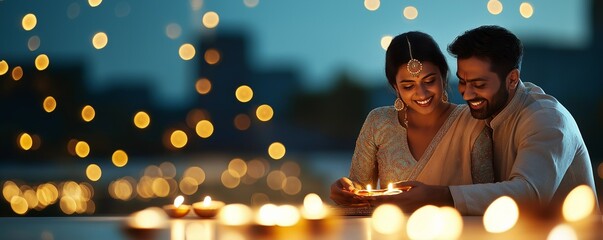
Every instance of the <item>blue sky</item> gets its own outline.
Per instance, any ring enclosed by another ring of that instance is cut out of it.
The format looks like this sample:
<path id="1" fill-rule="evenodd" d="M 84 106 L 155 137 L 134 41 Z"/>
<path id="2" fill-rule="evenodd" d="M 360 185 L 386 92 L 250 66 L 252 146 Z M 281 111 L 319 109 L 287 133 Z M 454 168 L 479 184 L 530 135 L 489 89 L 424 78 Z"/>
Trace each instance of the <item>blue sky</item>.
<path id="1" fill-rule="evenodd" d="M 260 0 L 257 6 L 249 9 L 242 0 L 204 0 L 199 10 L 193 7 L 190 0 L 104 0 L 99 7 L 91 8 L 85 0 L 37 1 L 0 0 L 0 59 L 12 63 L 32 61 L 40 53 L 48 54 L 52 64 L 83 59 L 88 70 L 88 86 L 96 90 L 123 83 L 115 80 L 130 77 L 137 80 L 126 84 L 148 84 L 152 89 L 156 101 L 165 105 L 181 104 L 191 97 L 195 74 L 194 65 L 178 57 L 178 48 L 184 43 L 196 43 L 199 35 L 216 30 L 204 28 L 200 21 L 206 12 L 215 11 L 221 16 L 217 31 L 243 31 L 250 36 L 252 66 L 262 70 L 284 65 L 296 68 L 304 80 L 303 86 L 310 90 L 323 89 L 330 86 L 332 77 L 345 69 L 367 86 L 384 84 L 383 67 L 384 50 L 380 46 L 380 39 L 387 34 L 393 36 L 406 31 L 417 30 L 429 33 L 438 41 L 442 50 L 459 34 L 468 29 L 485 24 L 497 24 L 508 28 L 517 34 L 526 44 L 539 44 L 578 49 L 590 43 L 590 0 L 541 0 L 527 1 L 534 6 L 534 15 L 528 19 L 523 18 L 518 11 L 521 0 L 501 0 L 503 11 L 497 15 L 490 14 L 486 7 L 488 1 L 412 0 L 384 0 L 376 11 L 368 11 L 361 0 L 296 1 L 292 0 Z M 91 38 L 99 30 L 108 34 L 109 42 L 105 48 L 97 50 L 92 47 Z M 21 18 L 28 13 L 34 13 L 39 21 L 35 29 L 26 32 L 21 26 Z M 165 29 L 171 23 L 177 23 L 183 31 L 178 38 L 171 39 L 166 36 Z M 406 20 L 401 11 L 408 6 L 416 7 L 419 14 L 415 20 Z M 40 47 L 33 52 L 27 48 L 28 39 L 35 35 L 41 39 Z M 449 58 L 450 64 L 454 72 L 454 60 Z M 196 58 L 202 57 L 198 51 Z"/>

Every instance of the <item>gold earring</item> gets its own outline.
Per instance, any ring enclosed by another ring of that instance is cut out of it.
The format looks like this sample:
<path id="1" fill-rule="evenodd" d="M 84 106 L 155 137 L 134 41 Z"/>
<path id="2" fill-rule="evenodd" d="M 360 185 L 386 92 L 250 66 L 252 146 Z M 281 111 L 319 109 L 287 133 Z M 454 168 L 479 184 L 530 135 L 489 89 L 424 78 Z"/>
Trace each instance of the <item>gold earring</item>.
<path id="1" fill-rule="evenodd" d="M 449 99 L 448 100 L 448 95 L 446 91 L 444 91 L 442 99 L 442 102 L 447 103 Z"/>
<path id="2" fill-rule="evenodd" d="M 407 112 L 407 111 L 406 109 L 404 112 L 404 121 L 403 119 L 405 127 L 408 128 Z"/>
<path id="3" fill-rule="evenodd" d="M 405 105 L 403 101 L 398 97 L 399 98 L 396 98 L 394 102 L 394 106 L 395 110 L 400 111 L 404 110 L 405 109 Z"/>

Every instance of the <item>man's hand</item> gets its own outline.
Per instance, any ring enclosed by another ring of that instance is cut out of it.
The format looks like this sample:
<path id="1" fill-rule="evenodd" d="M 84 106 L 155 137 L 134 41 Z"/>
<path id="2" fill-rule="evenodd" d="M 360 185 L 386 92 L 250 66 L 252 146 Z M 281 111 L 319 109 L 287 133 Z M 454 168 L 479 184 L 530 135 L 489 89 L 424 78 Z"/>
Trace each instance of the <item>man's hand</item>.
<path id="1" fill-rule="evenodd" d="M 355 183 L 346 177 L 342 177 L 334 182 L 331 186 L 330 197 L 336 204 L 341 205 L 364 204 L 368 203 L 366 200 L 361 198 L 354 193 L 358 190 L 360 190 L 359 185 Z"/>
<path id="2" fill-rule="evenodd" d="M 375 196 L 367 198 L 372 206 L 377 206 L 381 204 L 388 203 L 394 204 L 400 207 L 404 212 L 409 213 L 413 212 L 417 209 L 425 205 L 448 206 L 454 206 L 454 203 L 448 187 L 446 186 L 440 186 L 428 185 L 415 181 L 410 181 L 408 182 L 398 182 L 394 184 L 394 188 L 404 189 L 410 187 L 410 190 L 394 195 Z"/>

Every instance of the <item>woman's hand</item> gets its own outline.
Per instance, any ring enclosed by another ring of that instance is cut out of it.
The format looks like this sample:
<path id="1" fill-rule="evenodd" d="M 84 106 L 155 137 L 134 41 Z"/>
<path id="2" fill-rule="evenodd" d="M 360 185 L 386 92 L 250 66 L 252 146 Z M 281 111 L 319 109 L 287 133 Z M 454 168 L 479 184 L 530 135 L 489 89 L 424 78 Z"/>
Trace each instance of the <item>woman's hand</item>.
<path id="1" fill-rule="evenodd" d="M 331 186 L 330 197 L 336 204 L 341 205 L 350 205 L 363 204 L 367 204 L 366 198 L 365 200 L 354 193 L 360 189 L 359 185 L 355 183 L 346 177 L 342 177 L 334 182 Z"/>

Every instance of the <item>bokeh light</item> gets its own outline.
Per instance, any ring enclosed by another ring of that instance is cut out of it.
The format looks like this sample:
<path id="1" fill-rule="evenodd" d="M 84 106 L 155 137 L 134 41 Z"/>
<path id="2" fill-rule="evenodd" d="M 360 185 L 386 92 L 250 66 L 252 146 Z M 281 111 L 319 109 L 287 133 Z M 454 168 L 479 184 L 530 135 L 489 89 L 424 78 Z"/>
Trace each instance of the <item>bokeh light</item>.
<path id="1" fill-rule="evenodd" d="M 284 157 L 286 152 L 286 148 L 285 147 L 282 143 L 278 142 L 274 142 L 269 146 L 268 151 L 269 156 L 275 160 L 278 160 Z"/>
<path id="2" fill-rule="evenodd" d="M 234 125 L 236 129 L 243 131 L 248 129 L 251 125 L 251 118 L 246 114 L 238 114 L 234 119 Z"/>
<path id="3" fill-rule="evenodd" d="M 273 118 L 274 112 L 272 108 L 272 107 L 266 104 L 262 104 L 264 105 L 260 105 L 256 110 L 256 117 L 261 121 L 268 121 Z"/>
<path id="4" fill-rule="evenodd" d="M 532 17 L 534 11 L 533 7 L 530 3 L 526 2 L 524 2 L 520 4 L 520 8 L 519 9 L 520 13 L 524 18 L 528 18 Z"/>
<path id="5" fill-rule="evenodd" d="M 107 45 L 108 41 L 108 37 L 106 33 L 102 32 L 98 32 L 93 36 L 92 43 L 95 49 L 102 49 Z"/>
<path id="6" fill-rule="evenodd" d="M 34 51 L 38 49 L 40 46 L 41 42 L 40 38 L 36 35 L 31 37 L 30 37 L 28 41 L 28 48 L 30 51 Z"/>
<path id="7" fill-rule="evenodd" d="M 290 195 L 294 195 L 298 194 L 301 190 L 302 189 L 302 185 L 301 181 L 298 177 L 294 176 L 289 176 L 285 178 L 281 184 L 282 185 L 281 187 L 284 193 Z"/>
<path id="8" fill-rule="evenodd" d="M 592 214 L 595 208 L 596 204 L 595 199 L 595 195 L 593 191 L 589 186 L 585 185 L 580 185 L 572 190 L 567 196 L 563 203 L 562 212 L 563 216 L 566 220 L 570 222 L 574 222 L 579 221 L 586 218 Z"/>
<path id="9" fill-rule="evenodd" d="M 88 0 L 88 2 L 91 7 L 95 7 L 99 6 L 102 2 L 102 0 Z"/>
<path id="10" fill-rule="evenodd" d="M 176 130 L 172 132 L 170 136 L 170 143 L 176 148 L 182 148 L 187 144 L 188 140 L 188 138 L 185 132 L 181 130 Z"/>
<path id="11" fill-rule="evenodd" d="M 417 18 L 418 16 L 418 11 L 416 7 L 412 6 L 407 6 L 409 7 L 405 7 L 403 11 L 403 15 L 405 18 L 409 20 L 413 20 Z"/>
<path id="12" fill-rule="evenodd" d="M 490 13 L 494 15 L 498 15 L 499 14 L 503 11 L 503 7 L 502 3 L 498 0 L 489 0 L 487 4 L 487 8 Z"/>
<path id="13" fill-rule="evenodd" d="M 202 78 L 198 80 L 197 80 L 195 84 L 195 88 L 198 93 L 202 95 L 204 95 L 210 92 L 212 87 L 211 81 L 208 81 L 210 80 L 206 78 Z"/>
<path id="14" fill-rule="evenodd" d="M 24 30 L 29 31 L 36 27 L 37 23 L 37 19 L 35 15 L 32 13 L 27 13 L 22 19 L 22 26 Z"/>
<path id="15" fill-rule="evenodd" d="M 440 214 L 440 209 L 436 206 L 431 205 L 427 205 L 418 209 L 409 217 L 408 222 L 406 228 L 408 237 L 411 239 L 437 239 L 445 224 L 446 224 Z"/>
<path id="16" fill-rule="evenodd" d="M 212 123 L 210 121 L 206 120 L 200 120 L 196 125 L 195 129 L 198 136 L 202 138 L 208 138 L 212 135 L 214 131 L 214 127 Z"/>
<path id="17" fill-rule="evenodd" d="M 223 207 L 219 212 L 217 216 L 218 222 L 224 225 L 229 226 L 240 226 L 245 225 L 251 222 L 253 218 L 253 212 L 249 207 L 244 204 L 237 203 L 235 204 L 229 204 Z"/>
<path id="18" fill-rule="evenodd" d="M 82 119 L 87 122 L 89 122 L 93 120 L 95 116 L 95 110 L 92 106 L 88 105 L 87 105 L 83 107 L 81 113 Z"/>
<path id="19" fill-rule="evenodd" d="M 27 202 L 26 199 L 20 196 L 13 196 L 10 201 L 10 204 L 13 211 L 18 214 L 21 215 L 25 214 L 28 211 L 29 207 Z"/>
<path id="20" fill-rule="evenodd" d="M 228 165 L 228 170 L 236 172 L 239 176 L 244 176 L 247 172 L 247 166 L 246 162 L 239 158 L 235 158 L 231 160 Z"/>
<path id="21" fill-rule="evenodd" d="M 228 170 L 223 171 L 221 175 L 221 181 L 224 186 L 231 189 L 236 188 L 240 183 L 240 175 L 235 171 L 231 171 L 227 169 Z"/>
<path id="22" fill-rule="evenodd" d="M 31 149 L 33 144 L 33 140 L 31 136 L 27 133 L 23 133 L 19 135 L 18 140 L 19 145 L 23 150 L 27 150 Z"/>
<path id="23" fill-rule="evenodd" d="M 49 65 L 50 62 L 48 56 L 45 54 L 39 54 L 35 59 L 35 65 L 38 70 L 41 71 L 45 70 Z"/>
<path id="24" fill-rule="evenodd" d="M 247 163 L 248 171 L 247 170 L 247 175 L 253 178 L 257 179 L 263 177 L 269 170 L 269 166 L 267 162 L 266 164 L 264 159 L 264 161 L 257 159 L 253 159 Z"/>
<path id="25" fill-rule="evenodd" d="M 202 22 L 205 27 L 211 29 L 211 28 L 215 28 L 219 23 L 219 16 L 216 12 L 210 11 L 208 12 L 207 12 L 203 15 Z"/>
<path id="26" fill-rule="evenodd" d="M 299 177 L 301 172 L 301 170 L 299 164 L 293 161 L 288 161 L 284 163 L 283 163 L 280 168 L 287 176 L 294 176 Z"/>
<path id="27" fill-rule="evenodd" d="M 403 226 L 404 220 L 404 215 L 400 208 L 392 204 L 382 204 L 377 207 L 372 213 L 371 224 L 374 230 L 379 233 L 387 235 L 393 234 L 400 231 Z"/>
<path id="28" fill-rule="evenodd" d="M 167 197 L 170 191 L 170 185 L 166 179 L 162 178 L 156 178 L 152 180 L 151 187 L 152 191 L 156 196 L 161 197 Z"/>
<path id="29" fill-rule="evenodd" d="M 514 227 L 517 221 L 519 216 L 519 212 L 518 207 L 514 200 L 507 196 L 502 196 L 491 203 L 484 213 L 483 222 L 486 231 L 493 233 L 500 233 L 505 232 Z"/>
<path id="30" fill-rule="evenodd" d="M 96 164 L 90 164 L 86 169 L 86 177 L 92 181 L 97 181 L 101 178 L 102 174 L 102 171 L 100 167 Z"/>
<path id="31" fill-rule="evenodd" d="M 76 145 L 75 146 L 75 153 L 81 158 L 85 158 L 90 152 L 90 148 L 87 142 L 83 141 L 78 141 Z"/>
<path id="32" fill-rule="evenodd" d="M 243 103 L 248 102 L 253 98 L 253 91 L 250 87 L 246 85 L 242 85 L 237 88 L 235 92 L 235 97 L 236 95 L 237 100 Z"/>
<path id="33" fill-rule="evenodd" d="M 452 207 L 445 206 L 440 208 L 439 213 L 442 218 L 444 223 L 439 235 L 438 238 L 443 239 L 459 239 L 463 229 L 463 220 L 461 215 L 456 209 Z"/>
<path id="34" fill-rule="evenodd" d="M 9 65 L 8 64 L 5 60 L 1 60 L 0 63 L 0 76 L 5 74 L 7 73 L 9 69 Z"/>
<path id="35" fill-rule="evenodd" d="M 193 166 L 186 169 L 183 174 L 183 178 L 189 177 L 195 180 L 199 186 L 201 184 L 205 181 L 205 173 L 203 169 L 197 166 Z"/>
<path id="36" fill-rule="evenodd" d="M 51 96 L 49 96 L 45 98 L 42 105 L 43 105 L 44 110 L 49 113 L 54 111 L 56 108 L 57 104 L 55 98 Z"/>
<path id="37" fill-rule="evenodd" d="M 380 0 L 364 0 L 364 6 L 367 10 L 372 11 L 376 11 L 380 6 Z"/>
<path id="38" fill-rule="evenodd" d="M 266 179 L 268 187 L 273 190 L 280 190 L 282 189 L 283 181 L 285 181 L 286 177 L 286 176 L 282 171 L 278 170 L 273 170 L 275 171 L 271 171 L 267 176 Z"/>
<path id="39" fill-rule="evenodd" d="M 13 68 L 12 73 L 12 78 L 16 81 L 20 80 L 23 76 L 23 70 L 21 66 L 15 66 L 17 67 Z"/>
<path id="40" fill-rule="evenodd" d="M 115 166 L 120 167 L 121 167 L 125 166 L 128 162 L 128 156 L 126 152 L 123 150 L 119 149 L 115 151 L 114 152 L 112 155 L 112 162 Z"/>
<path id="41" fill-rule="evenodd" d="M 140 111 L 136 113 L 133 119 L 134 124 L 137 128 L 142 129 L 143 129 L 149 126 L 150 122 L 150 117 L 147 112 L 142 111 Z"/>
<path id="42" fill-rule="evenodd" d="M 387 48 L 388 48 L 390 44 L 393 39 L 393 37 L 389 35 L 385 36 L 384 35 L 381 39 L 380 44 L 383 50 L 387 50 Z"/>
<path id="43" fill-rule="evenodd" d="M 189 43 L 184 43 L 186 44 L 181 45 L 178 52 L 181 59 L 186 60 L 190 60 L 195 56 L 196 52 L 196 51 L 193 45 Z"/>
<path id="44" fill-rule="evenodd" d="M 577 240 L 578 238 L 576 231 L 569 225 L 567 224 L 559 224 L 552 229 L 547 238 L 547 240 Z"/>
<path id="45" fill-rule="evenodd" d="M 204 58 L 207 63 L 211 65 L 217 64 L 220 60 L 221 59 L 221 55 L 219 51 L 215 49 L 211 48 L 209 49 L 207 49 L 204 55 Z"/>
<path id="46" fill-rule="evenodd" d="M 166 26 L 166 36 L 171 39 L 175 39 L 179 37 L 181 35 L 182 29 L 179 24 L 175 23 L 171 23 Z"/>
<path id="47" fill-rule="evenodd" d="M 168 162 L 164 162 L 159 165 L 159 168 L 163 174 L 163 177 L 168 178 L 174 178 L 176 175 L 177 171 L 175 166 L 172 162 L 166 161 Z"/>
<path id="48" fill-rule="evenodd" d="M 191 195 L 197 192 L 199 183 L 193 178 L 191 177 L 183 177 L 179 183 L 179 188 L 182 193 L 187 195 Z"/>
<path id="49" fill-rule="evenodd" d="M 257 6 L 259 4 L 259 0 L 243 0 L 245 6 L 249 8 L 253 8 Z"/>
<path id="50" fill-rule="evenodd" d="M 4 199 L 9 202 L 11 201 L 12 197 L 16 196 L 20 196 L 22 192 L 21 191 L 19 187 L 12 181 L 6 181 L 5 183 L 4 181 L 2 192 Z"/>
<path id="51" fill-rule="evenodd" d="M 275 211 L 279 213 L 280 214 L 275 214 L 276 220 L 275 218 L 276 225 L 283 227 L 288 227 L 296 225 L 299 221 L 300 217 L 300 213 L 297 207 L 290 205 L 282 205 L 277 207 L 279 208 Z"/>

